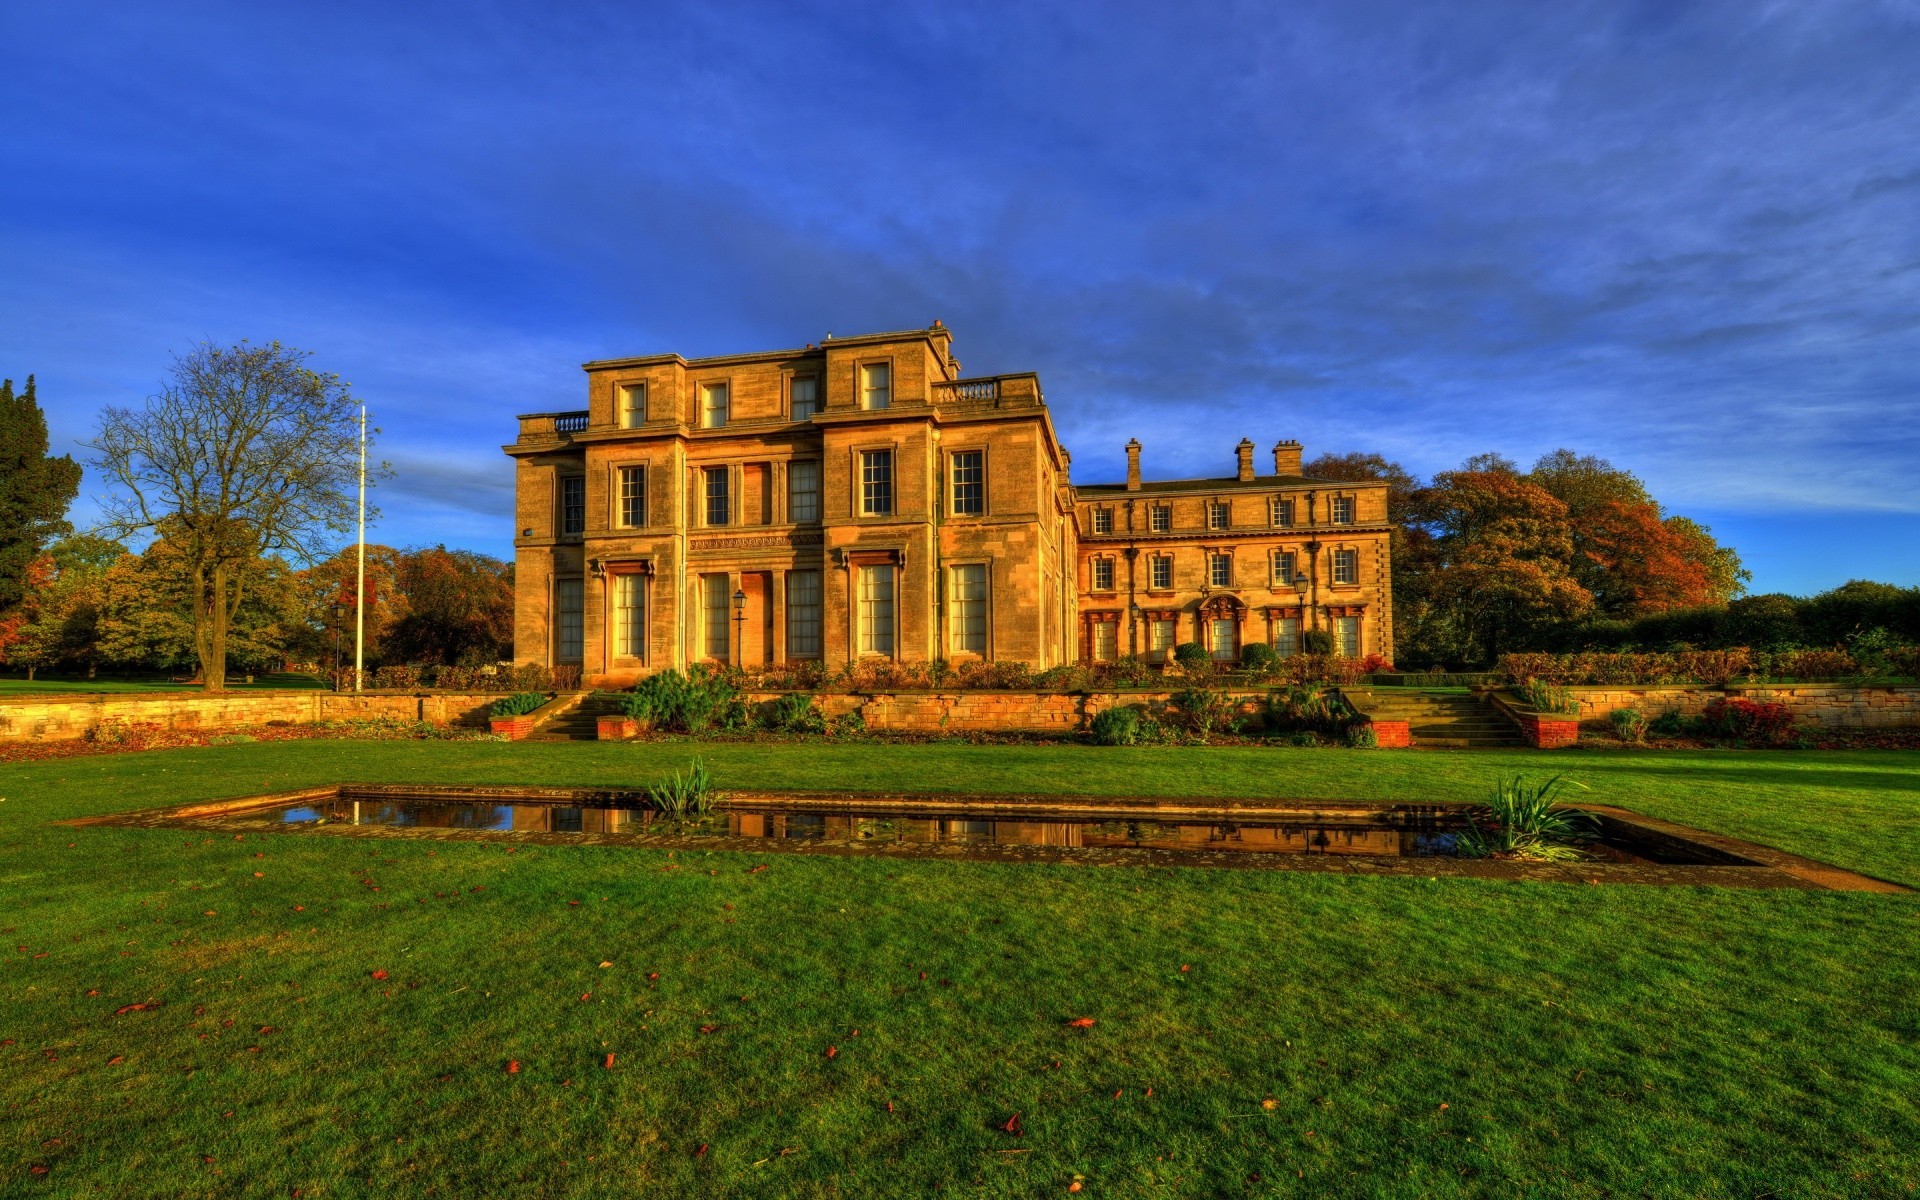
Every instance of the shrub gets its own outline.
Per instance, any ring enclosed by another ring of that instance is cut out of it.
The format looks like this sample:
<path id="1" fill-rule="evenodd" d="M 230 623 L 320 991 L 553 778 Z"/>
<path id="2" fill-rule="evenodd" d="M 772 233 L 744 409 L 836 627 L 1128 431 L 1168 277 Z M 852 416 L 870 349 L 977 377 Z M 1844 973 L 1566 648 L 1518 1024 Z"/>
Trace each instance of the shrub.
<path id="1" fill-rule="evenodd" d="M 1278 668 L 1283 660 L 1273 647 L 1262 642 L 1254 642 L 1243 646 L 1241 653 L 1241 665 L 1244 670 L 1257 675 L 1264 675 Z"/>
<path id="2" fill-rule="evenodd" d="M 1155 683 L 1156 673 L 1152 665 L 1135 656 L 1127 655 L 1112 663 L 1095 664 L 1091 672 L 1093 685 L 1100 687 L 1140 687 Z"/>
<path id="3" fill-rule="evenodd" d="M 772 731 L 788 733 L 823 733 L 826 728 L 826 723 L 812 696 L 805 693 L 789 693 L 772 699 L 762 709 L 761 720 L 764 727 Z"/>
<path id="4" fill-rule="evenodd" d="M 1358 670 L 1363 674 L 1370 675 L 1378 673 L 1396 673 L 1396 666 L 1384 656 L 1376 653 L 1368 655 L 1359 663 Z"/>
<path id="5" fill-rule="evenodd" d="M 1793 732 L 1794 716 L 1785 704 L 1753 701 L 1742 698 L 1716 698 L 1702 713 L 1701 728 L 1708 736 L 1731 740 L 1776 743 L 1786 740 Z"/>
<path id="6" fill-rule="evenodd" d="M 578 664 L 561 664 L 550 668 L 551 685 L 553 690 L 562 691 L 574 691 L 579 689 L 582 678 L 582 667 Z"/>
<path id="7" fill-rule="evenodd" d="M 737 685 L 729 673 L 698 663 L 685 675 L 674 669 L 663 670 L 642 680 L 635 688 L 625 711 L 637 719 L 651 718 L 657 728 L 691 734 L 703 733 L 717 725 L 724 729 L 740 729 L 747 723 L 745 705 Z"/>
<path id="8" fill-rule="evenodd" d="M 1906 646 L 1893 648 L 1887 651 L 1887 657 L 1890 673 L 1910 678 L 1920 677 L 1920 647 Z"/>
<path id="9" fill-rule="evenodd" d="M 1578 704 L 1566 686 L 1546 682 L 1538 679 L 1531 679 L 1520 686 L 1519 690 L 1529 707 L 1540 713 L 1573 714 L 1578 712 Z"/>
<path id="10" fill-rule="evenodd" d="M 1377 734 L 1370 723 L 1360 722 L 1352 725 L 1347 729 L 1345 739 L 1348 747 L 1359 749 L 1378 749 Z"/>
<path id="11" fill-rule="evenodd" d="M 1686 731 L 1687 721 L 1677 707 L 1669 707 L 1662 712 L 1648 723 L 1648 732 L 1659 736 L 1668 737 L 1678 736 Z"/>
<path id="12" fill-rule="evenodd" d="M 509 718 L 528 714 L 539 708 L 547 702 L 547 696 L 540 692 L 527 691 L 506 696 L 491 705 L 489 711 L 491 718 Z"/>
<path id="13" fill-rule="evenodd" d="M 1637 709 L 1629 707 L 1613 710 L 1609 715 L 1609 719 L 1617 736 L 1623 741 L 1634 743 L 1642 743 L 1648 731 L 1650 721 Z"/>
<path id="14" fill-rule="evenodd" d="M 1523 776 L 1501 781 L 1483 809 L 1469 813 L 1466 828 L 1454 838 L 1457 851 L 1467 857 L 1499 856 L 1550 861 L 1578 860 L 1587 856 L 1579 843 L 1592 838 L 1598 831 L 1598 820 L 1586 812 L 1559 807 L 1556 796 L 1569 781 L 1558 775 L 1543 784 L 1531 784 Z"/>
<path id="15" fill-rule="evenodd" d="M 1323 743 L 1321 737 L 1317 734 L 1308 730 L 1300 730 L 1287 735 L 1285 740 L 1288 745 L 1298 747 L 1320 747 Z"/>
<path id="16" fill-rule="evenodd" d="M 1330 631 L 1323 629 L 1308 629 L 1301 634 L 1301 644 L 1303 652 L 1308 655 L 1331 656 L 1335 653 L 1335 643 Z"/>
<path id="17" fill-rule="evenodd" d="M 1140 740 L 1142 713 L 1139 707 L 1130 705 L 1109 707 L 1096 714 L 1091 723 L 1091 732 L 1096 744 L 1110 746 L 1134 745 Z"/>
<path id="18" fill-rule="evenodd" d="M 420 669 L 411 665 L 380 666 L 373 673 L 372 685 L 379 689 L 412 689 L 421 686 Z"/>
<path id="19" fill-rule="evenodd" d="M 725 795 L 716 790 L 707 767 L 701 759 L 695 758 L 685 772 L 677 770 L 665 780 L 648 788 L 648 799 L 655 809 L 675 817 L 706 815 Z"/>
<path id="20" fill-rule="evenodd" d="M 1811 680 L 1845 678 L 1861 674 L 1860 666 L 1850 653 L 1836 650 L 1798 650 L 1785 652 L 1772 656 L 1769 674 L 1776 678 Z"/>
<path id="21" fill-rule="evenodd" d="M 1190 730 L 1204 742 L 1214 731 L 1230 727 L 1235 718 L 1238 705 L 1226 692 L 1210 688 L 1190 688 L 1177 693 L 1171 699 L 1172 706 Z"/>
<path id="22" fill-rule="evenodd" d="M 1214 662 L 1210 651 L 1203 645 L 1197 642 L 1180 643 L 1174 650 L 1174 661 L 1184 671 L 1191 675 L 1204 677 L 1213 674 Z"/>
<path id="23" fill-rule="evenodd" d="M 1036 690 L 1069 693 L 1087 692 L 1091 681 L 1091 673 L 1086 667 L 1070 664 L 1064 664 L 1043 670 L 1033 681 Z"/>
<path id="24" fill-rule="evenodd" d="M 1339 695 L 1299 686 L 1291 686 L 1268 694 L 1263 714 L 1264 723 L 1269 732 L 1284 733 L 1307 731 L 1340 738 L 1356 720 L 1356 715 Z"/>

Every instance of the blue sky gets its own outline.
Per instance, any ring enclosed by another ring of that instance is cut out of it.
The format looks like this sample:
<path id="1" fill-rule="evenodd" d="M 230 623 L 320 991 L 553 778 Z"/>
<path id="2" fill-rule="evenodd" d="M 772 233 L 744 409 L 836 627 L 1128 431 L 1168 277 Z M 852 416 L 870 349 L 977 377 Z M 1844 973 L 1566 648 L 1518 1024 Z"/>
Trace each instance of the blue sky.
<path id="1" fill-rule="evenodd" d="M 1037 369 L 1082 482 L 1117 478 L 1127 437 L 1140 437 L 1154 475 L 1226 473 L 1239 437 L 1385 453 L 1426 474 L 1490 449 L 1524 461 L 1563 445 L 1634 468 L 1670 508 L 1705 521 L 1746 556 L 1758 590 L 1815 591 L 1856 576 L 1920 584 L 1920 6 L 1902 2 L 1135 4 L 100 4 L 13 0 L 0 20 L 0 374 L 37 373 L 59 442 L 86 437 L 99 407 L 151 394 L 173 353 L 198 340 L 282 339 L 349 379 L 374 408 L 397 477 L 381 491 L 381 541 L 509 551 L 512 415 L 583 404 L 582 360 L 650 352 L 727 353 L 946 320 L 968 374 Z"/>

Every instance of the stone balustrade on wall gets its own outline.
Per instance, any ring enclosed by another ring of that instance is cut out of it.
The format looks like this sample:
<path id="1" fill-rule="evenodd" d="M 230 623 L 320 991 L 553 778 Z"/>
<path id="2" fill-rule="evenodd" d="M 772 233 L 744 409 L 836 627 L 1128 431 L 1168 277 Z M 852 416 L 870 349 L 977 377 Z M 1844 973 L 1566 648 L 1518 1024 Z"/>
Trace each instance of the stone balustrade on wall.
<path id="1" fill-rule="evenodd" d="M 104 724 L 131 730 L 220 731 L 279 722 L 302 724 L 330 721 L 382 719 L 419 720 L 444 725 L 485 726 L 488 708 L 500 695 L 399 692 L 336 693 L 317 690 L 250 690 L 208 694 L 200 692 L 117 693 L 100 695 L 38 694 L 0 698 L 0 742 L 78 740 Z"/>

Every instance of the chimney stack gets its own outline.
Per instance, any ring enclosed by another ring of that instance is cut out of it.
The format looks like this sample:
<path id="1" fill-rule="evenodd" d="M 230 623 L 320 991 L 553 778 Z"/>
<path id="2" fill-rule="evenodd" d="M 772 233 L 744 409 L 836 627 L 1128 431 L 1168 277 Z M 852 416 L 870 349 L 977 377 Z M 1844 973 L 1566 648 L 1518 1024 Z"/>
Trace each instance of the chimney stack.
<path id="1" fill-rule="evenodd" d="M 1244 482 L 1255 480 L 1255 473 L 1253 463 L 1254 445 L 1249 439 L 1243 438 L 1236 447 L 1237 461 L 1237 480 Z"/>
<path id="2" fill-rule="evenodd" d="M 1303 450 L 1300 442 L 1293 440 L 1282 440 L 1273 447 L 1275 474 L 1283 476 L 1298 476 L 1302 474 L 1303 466 Z"/>
<path id="3" fill-rule="evenodd" d="M 1127 456 L 1127 468 L 1126 491 L 1135 492 L 1141 490 L 1141 474 L 1140 463 L 1141 445 L 1137 439 L 1130 439 L 1125 448 Z"/>

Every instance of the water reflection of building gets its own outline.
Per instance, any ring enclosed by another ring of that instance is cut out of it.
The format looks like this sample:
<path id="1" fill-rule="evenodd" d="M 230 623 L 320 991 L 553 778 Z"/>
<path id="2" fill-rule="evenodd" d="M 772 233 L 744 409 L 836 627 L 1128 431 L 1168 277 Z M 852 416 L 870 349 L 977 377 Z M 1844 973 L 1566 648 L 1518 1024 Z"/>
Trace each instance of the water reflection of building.
<path id="1" fill-rule="evenodd" d="M 1384 827 L 1294 826 L 1106 821 L 1096 822 L 977 820 L 767 812 L 735 812 L 727 814 L 729 835 L 746 838 L 802 839 L 1078 848 L 1149 848 L 1170 850 L 1379 856 L 1394 857 L 1416 853 L 1416 832 Z"/>

